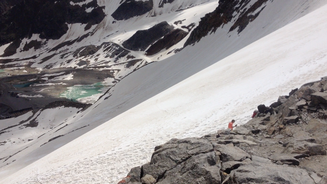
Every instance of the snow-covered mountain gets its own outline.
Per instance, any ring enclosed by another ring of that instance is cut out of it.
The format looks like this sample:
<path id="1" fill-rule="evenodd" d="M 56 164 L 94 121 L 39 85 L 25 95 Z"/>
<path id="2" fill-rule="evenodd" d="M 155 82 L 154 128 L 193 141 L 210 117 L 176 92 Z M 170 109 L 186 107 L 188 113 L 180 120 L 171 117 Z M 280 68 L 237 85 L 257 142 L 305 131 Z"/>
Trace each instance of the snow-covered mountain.
<path id="1" fill-rule="evenodd" d="M 1 23 L 9 27 L 1 29 L 0 63 L 1 109 L 0 131 L 0 175 L 4 183 L 116 183 L 121 177 L 125 176 L 130 168 L 148 161 L 154 146 L 176 137 L 200 136 L 224 128 L 227 121 L 232 118 L 236 118 L 238 123 L 244 123 L 248 120 L 250 112 L 259 104 L 264 103 L 269 104 L 279 96 L 304 83 L 327 75 L 326 38 L 325 34 L 327 27 L 326 0 L 316 1 L 297 0 L 283 1 L 253 0 L 249 1 L 241 0 L 226 1 L 200 0 L 183 1 L 179 0 L 142 1 L 130 0 L 122 1 L 86 0 L 66 1 L 56 1 L 27 5 L 37 12 L 32 18 L 36 18 L 50 20 L 57 13 L 51 10 L 47 15 L 44 10 L 64 7 L 80 16 L 67 15 L 51 23 L 62 23 L 60 28 L 53 25 L 44 26 L 46 31 L 39 31 L 41 20 L 32 20 L 23 34 L 15 29 L 22 20 L 14 17 L 12 12 L 23 11 L 24 4 L 19 4 L 10 8 L 6 7 Z M 9 20 L 15 23 L 14 28 L 7 24 Z M 8 30 L 18 31 L 10 36 Z"/>

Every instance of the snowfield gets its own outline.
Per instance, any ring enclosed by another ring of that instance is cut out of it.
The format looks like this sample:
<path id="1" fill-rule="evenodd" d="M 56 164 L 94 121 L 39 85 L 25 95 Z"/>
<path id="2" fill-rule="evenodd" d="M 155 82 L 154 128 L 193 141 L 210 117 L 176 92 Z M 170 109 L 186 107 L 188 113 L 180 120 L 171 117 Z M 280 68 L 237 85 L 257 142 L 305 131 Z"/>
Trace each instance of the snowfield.
<path id="1" fill-rule="evenodd" d="M 127 175 L 130 169 L 148 162 L 155 147 L 173 138 L 199 137 L 227 128 L 227 124 L 231 119 L 235 119 L 237 124 L 244 124 L 249 120 L 254 109 L 260 104 L 269 105 L 274 102 L 282 95 L 287 95 L 289 91 L 306 83 L 317 80 L 327 75 L 327 11 L 326 0 L 307 7 L 306 11 L 313 11 L 302 17 L 303 4 L 309 3 L 303 0 L 293 7 L 289 1 L 282 7 L 290 11 L 278 10 L 283 2 L 278 3 L 262 12 L 262 16 L 257 18 L 240 36 L 235 32 L 228 33 L 226 28 L 209 35 L 193 46 L 187 47 L 180 52 L 163 60 L 149 64 L 126 77 L 88 109 L 82 112 L 76 108 L 66 108 L 62 107 L 43 111 L 37 119 L 46 121 L 53 120 L 49 125 L 54 127 L 36 143 L 25 149 L 26 154 L 22 155 L 17 161 L 6 167 L 0 168 L 0 183 L 13 184 L 77 183 L 81 184 L 100 183 L 114 184 Z M 275 23 L 267 24 L 264 19 L 269 16 L 278 16 L 278 11 L 282 13 Z M 28 117 L 29 114 L 8 120 L 0 120 L 0 126 L 5 121 L 14 121 L 19 122 Z M 291 23 L 281 18 L 293 10 Z M 254 28 L 263 28 L 259 35 L 251 36 Z M 52 140 L 45 145 L 41 144 L 52 137 L 65 135 Z M 69 129 L 58 128 L 62 123 Z M 273 28 L 285 26 L 272 33 Z M 42 132 L 42 125 L 36 131 Z M 47 153 L 54 148 L 59 148 L 54 151 Z M 10 149 L 9 141 L 6 148 Z M 267 35 L 260 39 L 260 35 Z M 73 141 L 66 144 L 67 140 Z M 28 139 L 28 135 L 22 135 Z"/>

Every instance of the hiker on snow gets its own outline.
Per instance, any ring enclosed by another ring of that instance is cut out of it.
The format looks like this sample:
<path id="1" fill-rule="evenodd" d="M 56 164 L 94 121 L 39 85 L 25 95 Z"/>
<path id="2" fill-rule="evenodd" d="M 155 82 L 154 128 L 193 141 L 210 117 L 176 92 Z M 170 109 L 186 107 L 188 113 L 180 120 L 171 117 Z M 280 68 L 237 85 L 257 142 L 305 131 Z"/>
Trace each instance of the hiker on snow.
<path id="1" fill-rule="evenodd" d="M 253 115 L 252 113 L 252 118 L 256 117 L 256 115 L 260 112 L 258 110 L 254 110 Z"/>
<path id="2" fill-rule="evenodd" d="M 234 130 L 232 129 L 238 125 L 233 125 L 235 122 L 234 118 L 228 125 L 228 129 L 231 131 Z"/>

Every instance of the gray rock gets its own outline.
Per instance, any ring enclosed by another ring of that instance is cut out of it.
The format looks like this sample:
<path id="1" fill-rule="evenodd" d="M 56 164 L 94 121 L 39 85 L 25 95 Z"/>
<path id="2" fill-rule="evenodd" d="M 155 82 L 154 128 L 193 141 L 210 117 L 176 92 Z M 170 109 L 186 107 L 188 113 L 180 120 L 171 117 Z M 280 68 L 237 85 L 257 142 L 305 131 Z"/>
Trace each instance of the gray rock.
<path id="1" fill-rule="evenodd" d="M 284 125 L 293 124 L 297 123 L 299 121 L 299 117 L 297 116 L 292 116 L 290 117 L 285 117 L 283 123 Z"/>
<path id="2" fill-rule="evenodd" d="M 158 184 L 184 183 L 191 184 L 205 183 L 218 184 L 221 182 L 220 171 L 219 157 L 213 152 L 208 152 L 210 153 L 205 153 L 193 156 L 189 159 L 173 168 L 173 169 L 166 172 L 163 177 L 159 179 Z"/>
<path id="3" fill-rule="evenodd" d="M 324 176 L 320 181 L 318 184 L 327 184 L 327 176 Z"/>
<path id="4" fill-rule="evenodd" d="M 221 154 L 221 159 L 223 162 L 230 161 L 242 161 L 248 158 L 251 158 L 251 154 L 250 156 L 248 153 L 237 147 L 232 144 L 224 145 L 220 144 L 216 144 L 218 145 L 215 145 L 215 149 L 219 151 Z"/>
<path id="5" fill-rule="evenodd" d="M 300 163 L 301 162 L 297 159 L 290 155 L 281 155 L 277 154 L 279 155 L 274 155 L 270 158 L 276 162 L 278 162 L 283 164 L 292 165 L 297 165 L 297 167 Z"/>
<path id="6" fill-rule="evenodd" d="M 134 167 L 136 168 L 132 168 L 128 175 L 130 182 L 141 182 L 140 177 L 141 179 L 141 168 L 139 167 Z"/>
<path id="7" fill-rule="evenodd" d="M 327 91 L 327 77 L 323 77 L 325 78 L 322 78 L 321 83 L 320 81 L 322 88 L 323 91 Z"/>
<path id="8" fill-rule="evenodd" d="M 156 179 L 152 176 L 148 174 L 145 175 L 145 176 L 141 178 L 142 183 L 145 184 L 155 184 L 156 183 Z"/>
<path id="9" fill-rule="evenodd" d="M 297 107 L 302 107 L 306 105 L 307 105 L 307 104 L 306 100 L 303 99 L 301 100 L 295 104 Z"/>
<path id="10" fill-rule="evenodd" d="M 292 167 L 285 165 L 278 165 L 273 163 L 269 160 L 258 156 L 253 156 L 251 161 L 246 164 L 242 165 L 235 170 L 233 170 L 231 174 L 232 174 L 236 183 L 280 183 L 313 184 L 315 183 L 306 170 L 300 168 Z"/>
<path id="11" fill-rule="evenodd" d="M 315 143 L 313 143 L 302 141 L 297 141 L 294 145 L 294 151 L 291 153 L 299 154 L 303 154 L 312 156 L 317 155 L 326 155 L 326 150 L 323 145 Z"/>
<path id="12" fill-rule="evenodd" d="M 308 143 L 307 142 L 306 147 L 308 150 L 308 154 L 311 155 L 326 155 L 326 150 L 323 145 L 318 144 L 314 143 Z"/>
<path id="13" fill-rule="evenodd" d="M 317 93 L 313 93 L 311 96 L 311 105 L 327 104 L 327 93 L 321 92 L 315 92 Z"/>
<path id="14" fill-rule="evenodd" d="M 173 139 L 165 144 L 155 148 L 155 152 L 152 156 L 150 163 L 144 165 L 142 169 L 143 169 L 143 173 L 149 174 L 153 176 L 153 177 L 157 179 L 161 176 L 166 172 L 174 168 L 178 165 L 184 162 L 189 159 L 193 156 L 203 153 L 207 153 L 213 151 L 213 147 L 211 143 L 206 139 L 202 138 L 198 139 L 194 138 L 190 138 L 181 140 Z"/>
<path id="15" fill-rule="evenodd" d="M 298 98 L 308 100 L 306 101 L 310 101 L 311 99 L 311 94 L 317 91 L 315 91 L 315 90 L 308 86 L 304 86 L 300 88 L 298 92 Z"/>
<path id="16" fill-rule="evenodd" d="M 297 97 L 293 96 L 289 96 L 291 97 L 288 97 L 287 101 L 283 103 L 280 107 L 279 106 L 277 110 L 282 116 L 286 117 L 290 116 L 292 109 L 289 108 L 291 107 L 295 107 L 295 105 L 298 101 Z"/>
<path id="17" fill-rule="evenodd" d="M 310 171 L 308 172 L 311 177 L 314 181 L 315 183 L 319 184 L 319 182 L 323 181 L 324 178 L 323 178 L 319 176 L 314 172 L 312 171 Z M 324 184 L 327 184 L 327 180 L 326 179 Z M 327 179 L 327 177 L 325 178 Z"/>
<path id="18" fill-rule="evenodd" d="M 259 117 L 251 119 L 247 124 L 243 125 L 243 127 L 244 127 L 250 131 L 251 133 L 251 130 L 256 129 L 260 128 L 258 127 L 261 126 L 264 120 L 265 119 L 271 115 L 268 115 L 270 114 L 266 115 L 263 117 Z M 236 127 L 242 131 L 243 128 L 240 127 Z M 236 130 L 235 132 L 237 132 Z"/>
<path id="19" fill-rule="evenodd" d="M 279 96 L 278 101 L 278 102 L 282 104 L 286 102 L 287 101 L 287 97 L 285 96 Z"/>

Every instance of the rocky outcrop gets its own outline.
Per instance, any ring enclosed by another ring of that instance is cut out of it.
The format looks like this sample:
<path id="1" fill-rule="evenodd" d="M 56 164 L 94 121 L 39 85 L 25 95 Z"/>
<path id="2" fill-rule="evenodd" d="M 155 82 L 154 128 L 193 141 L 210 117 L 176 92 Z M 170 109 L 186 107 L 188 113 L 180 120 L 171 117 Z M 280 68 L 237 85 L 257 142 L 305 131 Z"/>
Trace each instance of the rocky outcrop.
<path id="1" fill-rule="evenodd" d="M 238 33 L 242 32 L 245 27 L 251 22 L 258 17 L 258 16 L 265 7 L 265 3 L 269 0 L 260 0 L 256 2 L 249 8 L 245 8 L 245 5 L 246 7 L 247 3 L 242 2 L 240 7 L 243 7 L 241 8 L 240 9 L 240 14 L 238 18 L 234 24 L 232 26 L 229 31 L 233 31 L 233 30 L 237 29 Z"/>
<path id="2" fill-rule="evenodd" d="M 159 5 L 160 8 L 164 6 L 164 4 L 171 3 L 175 1 L 173 0 L 160 0 Z"/>
<path id="3" fill-rule="evenodd" d="M 166 35 L 161 39 L 159 40 L 155 43 L 149 47 L 150 48 L 146 50 L 146 55 L 153 55 L 159 52 L 164 49 L 167 49 L 171 47 L 176 44 L 184 38 L 188 33 L 180 29 L 176 29 L 170 33 Z"/>
<path id="4" fill-rule="evenodd" d="M 123 2 L 111 16 L 115 19 L 118 20 L 126 20 L 133 17 L 142 15 L 152 10 L 153 6 L 153 1 L 151 0 L 145 1 L 127 0 L 124 2 Z"/>
<path id="5" fill-rule="evenodd" d="M 140 167 L 133 168 L 127 176 L 119 184 L 130 183 L 136 184 L 147 183 L 169 184 L 176 183 L 206 183 L 211 184 L 278 183 L 301 184 L 325 184 L 327 176 L 327 157 L 326 153 L 327 147 L 327 105 L 325 99 L 327 92 L 327 77 L 322 80 L 304 85 L 299 89 L 295 89 L 287 96 L 280 97 L 274 105 L 269 107 L 269 111 L 258 113 L 247 123 L 238 127 L 232 132 L 222 130 L 214 134 L 204 136 L 200 138 L 173 139 L 165 144 L 156 147 L 150 162 Z"/>
<path id="6" fill-rule="evenodd" d="M 140 30 L 135 33 L 132 37 L 125 41 L 122 45 L 126 48 L 131 50 L 138 51 L 140 50 L 143 51 L 156 41 L 162 37 L 173 31 L 174 27 L 170 25 L 165 21 L 155 25 L 149 29 L 145 30 Z"/>
<path id="7" fill-rule="evenodd" d="M 6 13 L 8 11 L 14 6 L 24 0 L 1 0 L 0 3 L 0 15 L 2 15 Z"/>
<path id="8" fill-rule="evenodd" d="M 217 8 L 212 12 L 205 15 L 201 20 L 199 24 L 192 32 L 190 36 L 186 42 L 185 42 L 184 46 L 192 45 L 201 40 L 200 39 L 209 34 L 216 31 L 220 27 L 222 27 L 233 20 L 234 23 L 228 31 L 232 31 L 238 28 L 238 33 L 244 30 L 244 28 L 258 16 L 265 7 L 266 0 L 257 0 L 252 6 L 248 5 L 254 1 L 242 0 L 220 0 Z"/>
<path id="9" fill-rule="evenodd" d="M 179 29 L 174 29 L 174 26 L 169 25 L 168 23 L 164 21 L 146 30 L 142 30 L 138 31 L 131 37 L 122 44 L 125 48 L 136 51 L 145 51 L 146 55 L 153 55 L 165 49 L 167 49 L 178 43 L 180 41 L 187 36 L 188 33 L 186 31 Z"/>
<path id="10" fill-rule="evenodd" d="M 69 1 L 60 0 L 58 1 L 48 1 L 31 0 L 27 1 L 19 1 L 11 8 L 6 10 L 0 18 L 0 45 L 20 40 L 25 37 L 29 37 L 33 34 L 40 34 L 40 38 L 51 39 L 58 39 L 68 31 L 68 24 L 73 23 L 78 23 L 87 24 L 86 29 L 90 28 L 92 25 L 100 23 L 105 16 L 102 7 L 99 7 L 96 0 L 89 1 L 89 3 L 82 5 L 75 5 Z M 93 8 L 91 12 L 85 12 L 86 8 Z M 10 54 L 5 51 L 5 56 Z M 80 0 L 76 0 L 72 2 L 80 2 Z"/>

